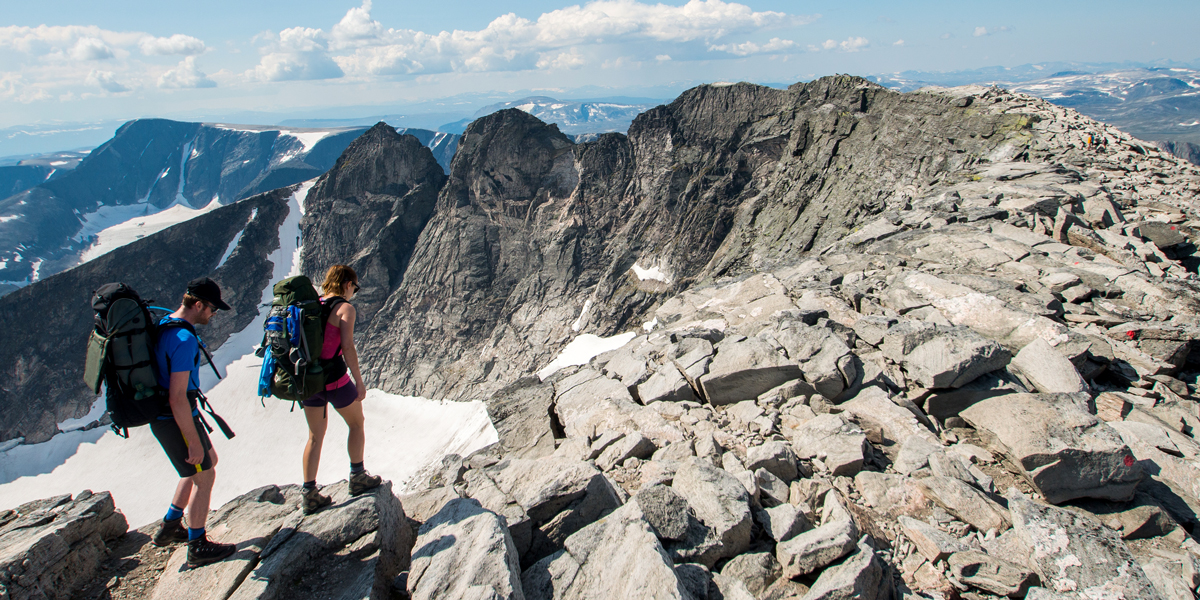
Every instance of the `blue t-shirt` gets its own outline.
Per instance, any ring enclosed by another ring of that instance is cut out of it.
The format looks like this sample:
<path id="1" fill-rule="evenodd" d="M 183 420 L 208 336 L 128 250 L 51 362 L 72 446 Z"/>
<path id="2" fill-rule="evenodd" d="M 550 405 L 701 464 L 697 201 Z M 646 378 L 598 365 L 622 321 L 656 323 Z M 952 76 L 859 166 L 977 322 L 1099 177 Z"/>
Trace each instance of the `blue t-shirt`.
<path id="1" fill-rule="evenodd" d="M 199 390 L 200 339 L 185 327 L 172 327 L 161 334 L 155 350 L 158 383 L 164 390 L 169 390 L 169 374 L 176 372 L 190 372 L 188 390 Z M 171 321 L 183 321 L 167 315 L 158 322 L 160 327 Z M 198 409 L 193 405 L 193 414 L 197 414 Z"/>

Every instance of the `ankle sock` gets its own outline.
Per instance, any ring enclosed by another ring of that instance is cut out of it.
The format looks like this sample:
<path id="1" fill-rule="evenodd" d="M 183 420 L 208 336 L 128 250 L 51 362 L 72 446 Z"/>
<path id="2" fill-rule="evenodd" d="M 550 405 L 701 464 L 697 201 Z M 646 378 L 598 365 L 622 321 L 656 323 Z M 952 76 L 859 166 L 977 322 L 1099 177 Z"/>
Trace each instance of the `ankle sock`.
<path id="1" fill-rule="evenodd" d="M 171 521 L 178 520 L 182 517 L 184 513 L 183 509 L 173 504 L 171 504 L 164 518 L 164 521 Z"/>
<path id="2" fill-rule="evenodd" d="M 315 490 L 317 486 L 315 480 L 311 481 L 307 481 L 303 483 L 303 489 L 307 491 L 308 490 Z"/>
<path id="3" fill-rule="evenodd" d="M 189 526 L 188 531 L 189 542 L 204 537 L 206 532 L 206 528 L 190 528 Z"/>
<path id="4" fill-rule="evenodd" d="M 351 467 L 350 472 L 352 474 L 356 474 L 365 471 L 364 462 L 351 463 Z"/>

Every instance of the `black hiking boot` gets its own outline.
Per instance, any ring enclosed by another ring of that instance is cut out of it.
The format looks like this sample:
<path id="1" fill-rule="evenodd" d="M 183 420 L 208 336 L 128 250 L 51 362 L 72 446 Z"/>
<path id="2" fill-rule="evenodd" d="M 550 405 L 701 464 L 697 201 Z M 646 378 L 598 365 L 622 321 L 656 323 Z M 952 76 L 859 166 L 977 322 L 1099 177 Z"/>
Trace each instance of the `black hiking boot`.
<path id="1" fill-rule="evenodd" d="M 364 470 L 357 473 L 351 473 L 349 480 L 349 491 L 352 496 L 356 496 L 375 488 L 379 486 L 382 482 L 382 477 L 370 474 Z"/>
<path id="2" fill-rule="evenodd" d="M 321 494 L 317 488 L 305 490 L 301 503 L 304 514 L 309 515 L 315 513 L 332 504 L 332 497 Z"/>
<path id="3" fill-rule="evenodd" d="M 213 542 L 205 536 L 188 542 L 188 553 L 187 562 L 188 566 L 194 568 L 220 561 L 236 553 L 236 546 L 232 544 L 225 544 Z"/>
<path id="4" fill-rule="evenodd" d="M 176 543 L 188 541 L 188 534 L 187 529 L 182 526 L 182 518 L 162 521 L 160 527 L 152 539 L 152 543 L 157 547 L 165 547 Z"/>

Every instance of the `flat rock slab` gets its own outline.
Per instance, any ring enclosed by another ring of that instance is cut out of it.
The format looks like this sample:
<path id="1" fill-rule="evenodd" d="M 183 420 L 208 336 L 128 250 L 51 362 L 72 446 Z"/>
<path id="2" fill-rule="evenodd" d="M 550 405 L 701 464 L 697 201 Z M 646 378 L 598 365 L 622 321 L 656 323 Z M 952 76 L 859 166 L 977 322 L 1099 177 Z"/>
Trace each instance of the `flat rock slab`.
<path id="1" fill-rule="evenodd" d="M 926 389 L 959 388 L 985 374 L 1005 367 L 1011 358 L 1010 352 L 995 341 L 985 338 L 966 327 L 937 327 L 931 324 L 904 322 L 890 329 L 881 349 L 888 358 L 901 365 L 909 376 Z"/>
<path id="2" fill-rule="evenodd" d="M 1036 390 L 1043 393 L 1074 393 L 1088 391 L 1088 387 L 1071 361 L 1053 348 L 1046 341 L 1039 338 L 1022 348 L 1013 361 L 1012 366 L 1031 383 Z"/>
<path id="3" fill-rule="evenodd" d="M 1012 514 L 1015 532 L 1030 552 L 1031 562 L 1041 579 L 1041 585 L 1051 591 L 1072 598 L 1103 598 L 1116 600 L 1159 599 L 1159 595 L 1119 535 L 1093 519 L 1073 511 L 1037 503 L 1015 496 L 1009 498 L 1009 508 Z"/>
<path id="4" fill-rule="evenodd" d="M 85 490 L 74 497 L 64 495 L 26 503 L 14 509 L 0 512 L 0 572 L 5 575 L 2 597 L 6 599 L 43 598 L 69 598 L 72 592 L 88 583 L 99 570 L 107 555 L 106 544 L 126 533 L 127 524 L 123 514 L 115 510 L 112 497 L 108 492 L 94 493 Z"/>
<path id="5" fill-rule="evenodd" d="M 408 578 L 408 592 L 412 600 L 433 600 L 441 598 L 489 598 L 509 600 L 521 600 L 525 597 L 521 587 L 519 561 L 515 546 L 502 517 L 485 509 L 475 499 L 461 498 L 447 503 L 444 508 L 421 527 L 412 556 L 412 563 Z"/>
<path id="6" fill-rule="evenodd" d="M 1040 581 L 1037 575 L 1027 567 L 988 555 L 982 552 L 967 550 L 952 554 L 947 561 L 953 576 L 958 580 L 973 587 L 996 595 L 1016 597 L 1024 596 L 1030 587 Z"/>
<path id="7" fill-rule="evenodd" d="M 1119 434 L 1104 422 L 1081 409 L 1069 397 L 1028 394 L 1010 394 L 984 400 L 963 411 L 961 416 L 974 427 L 987 435 L 998 450 L 1007 456 L 1013 465 L 1021 468 L 1029 481 L 1053 504 L 1086 497 L 1123 501 L 1130 500 L 1144 473 Z"/>
<path id="8" fill-rule="evenodd" d="M 784 357 L 774 345 L 758 337 L 739 340 L 727 339 L 716 346 L 716 355 L 709 367 L 708 373 L 700 379 L 706 399 L 713 405 L 723 405 L 757 398 L 761 394 L 786 382 L 801 378 L 803 374 L 799 365 Z"/>
<path id="9" fill-rule="evenodd" d="M 916 547 L 918 551 L 923 556 L 931 563 L 944 560 L 953 553 L 968 550 L 967 546 L 949 534 L 930 524 L 907 516 L 901 516 L 898 521 L 904 534 Z"/>
<path id="10" fill-rule="evenodd" d="M 874 550 L 864 537 L 857 545 L 856 551 L 840 563 L 823 571 L 802 600 L 874 600 L 881 597 L 888 597 L 884 589 L 890 589 L 890 585 L 884 582 L 884 568 L 882 562 L 876 555 Z"/>
<path id="11" fill-rule="evenodd" d="M 784 428 L 784 434 L 789 440 L 798 457 L 804 459 L 820 459 L 834 476 L 853 476 L 861 470 L 866 453 L 867 438 L 864 432 L 856 425 L 847 421 L 845 417 L 835 414 L 825 414 L 809 420 L 793 428 Z"/>
<path id="12" fill-rule="evenodd" d="M 693 596 L 677 577 L 674 566 L 643 516 L 637 502 L 631 502 L 602 519 L 578 531 L 567 539 L 562 550 L 544 558 L 527 569 L 520 577 L 525 600 L 590 600 L 598 598 L 652 598 L 664 600 L 694 600 Z M 483 599 L 489 596 L 471 596 Z"/>
<path id="13" fill-rule="evenodd" d="M 841 406 L 846 412 L 852 415 L 865 428 L 876 428 L 882 433 L 885 445 L 896 445 L 896 451 L 910 437 L 916 435 L 924 438 L 932 444 L 941 444 L 936 435 L 919 421 L 914 413 L 894 403 L 885 391 L 875 386 L 865 389 L 852 399 Z"/>
<path id="14" fill-rule="evenodd" d="M 636 403 L 625 385 L 618 381 L 611 379 L 592 369 L 582 370 L 555 383 L 555 399 L 554 410 L 568 437 L 594 438 L 606 432 L 639 433 L 652 440 L 658 445 L 682 441 L 684 437 L 680 430 L 666 421 L 658 412 Z"/>
<path id="15" fill-rule="evenodd" d="M 323 492 L 331 496 L 335 504 L 307 517 L 299 509 L 301 493 L 299 486 L 269 486 L 254 490 L 227 503 L 210 518 L 209 535 L 217 541 L 238 542 L 238 552 L 224 561 L 196 569 L 186 569 L 186 545 L 175 551 L 155 586 L 152 598 L 165 600 L 183 597 L 217 597 L 243 599 L 281 599 L 303 597 L 389 599 L 395 576 L 407 569 L 414 536 L 400 503 L 387 481 L 374 491 L 353 498 L 345 481 L 324 487 Z"/>
<path id="16" fill-rule="evenodd" d="M 776 557 L 781 566 L 783 577 L 795 579 L 814 572 L 823 568 L 854 551 L 857 546 L 858 531 L 851 519 L 833 521 L 795 536 L 776 545 Z"/>

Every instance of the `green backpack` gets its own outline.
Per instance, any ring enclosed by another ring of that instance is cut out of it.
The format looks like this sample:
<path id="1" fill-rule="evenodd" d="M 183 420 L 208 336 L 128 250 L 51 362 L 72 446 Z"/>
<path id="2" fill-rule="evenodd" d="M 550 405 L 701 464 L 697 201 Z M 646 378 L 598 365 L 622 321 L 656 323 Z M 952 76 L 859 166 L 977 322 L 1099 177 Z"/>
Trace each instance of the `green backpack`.
<path id="1" fill-rule="evenodd" d="M 319 359 L 323 346 L 325 325 L 330 313 L 343 299 L 335 297 L 323 305 L 310 279 L 302 274 L 282 280 L 273 286 L 274 298 L 264 326 L 264 338 L 257 353 L 264 358 L 259 384 L 259 394 L 264 397 L 270 395 L 283 399 L 300 402 L 325 389 L 328 376 L 344 374 L 344 366 L 339 372 L 337 361 L 323 361 Z"/>

